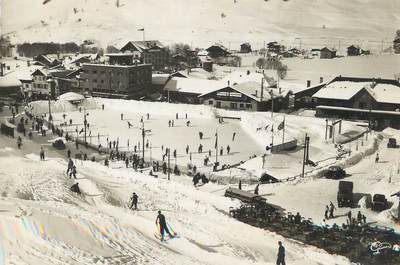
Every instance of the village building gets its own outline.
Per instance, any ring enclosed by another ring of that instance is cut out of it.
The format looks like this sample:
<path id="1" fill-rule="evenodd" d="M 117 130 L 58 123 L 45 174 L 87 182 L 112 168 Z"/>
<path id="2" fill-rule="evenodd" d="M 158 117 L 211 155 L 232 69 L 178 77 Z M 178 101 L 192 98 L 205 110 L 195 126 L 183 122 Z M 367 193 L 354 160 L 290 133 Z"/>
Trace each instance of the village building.
<path id="1" fill-rule="evenodd" d="M 83 70 L 80 69 L 76 70 L 68 70 L 53 72 L 52 75 L 56 83 L 57 90 L 57 94 L 60 95 L 69 92 L 76 92 L 76 93 L 80 92 L 80 72 Z"/>
<path id="2" fill-rule="evenodd" d="M 320 50 L 320 58 L 323 59 L 331 59 L 336 57 L 336 52 L 338 51 L 334 50 L 336 49 L 330 48 L 325 47 Z"/>
<path id="3" fill-rule="evenodd" d="M 210 56 L 213 60 L 221 57 L 225 57 L 231 54 L 227 48 L 220 44 L 215 44 L 206 49 L 207 53 L 208 51 L 208 56 Z"/>
<path id="4" fill-rule="evenodd" d="M 80 74 L 81 80 L 80 84 L 81 90 L 94 96 L 121 98 L 139 98 L 146 94 L 147 90 L 151 85 L 152 79 L 151 64 L 145 64 L 124 65 L 114 64 L 116 65 L 108 64 L 82 64 L 82 71 Z"/>
<path id="5" fill-rule="evenodd" d="M 273 105 L 274 111 L 277 111 L 286 108 L 287 102 L 283 96 L 272 89 L 268 89 L 262 86 L 260 82 L 249 81 L 243 83 L 231 85 L 229 82 L 224 86 L 208 92 L 199 95 L 200 102 L 205 105 L 212 106 L 218 108 L 234 110 L 259 111 L 264 111 L 271 110 Z"/>
<path id="6" fill-rule="evenodd" d="M 362 49 L 358 46 L 352 45 L 347 48 L 347 56 L 358 56 L 362 54 Z"/>
<path id="7" fill-rule="evenodd" d="M 21 90 L 22 85 L 20 81 L 15 77 L 11 75 L 8 75 L 4 76 L 0 76 L 0 98 L 2 99 L 6 99 L 10 98 L 17 99 L 22 97 L 22 88 Z"/>
<path id="8" fill-rule="evenodd" d="M 317 116 L 321 116 L 328 117 L 332 116 L 351 119 L 373 119 L 377 121 L 381 124 L 389 124 L 398 128 L 400 125 L 399 115 L 395 114 L 400 111 L 400 84 L 397 80 L 374 78 L 362 78 L 344 77 L 338 76 L 312 96 L 315 101 Z M 395 115 L 396 119 L 392 120 L 394 116 Z"/>
<path id="9" fill-rule="evenodd" d="M 46 69 L 37 69 L 31 74 L 32 76 L 32 86 L 31 95 L 32 99 L 36 100 L 41 99 L 54 98 L 57 96 L 56 85 L 55 81 L 52 76 L 50 71 Z"/>
<path id="10" fill-rule="evenodd" d="M 190 77 L 183 77 L 182 78 L 183 74 L 179 73 L 180 74 L 171 77 L 167 82 L 164 87 L 164 97 L 166 97 L 169 102 L 178 102 L 195 104 L 199 104 L 200 102 L 199 96 L 202 94 L 207 93 L 216 89 L 223 87 L 224 83 L 214 80 L 203 79 Z"/>
<path id="11" fill-rule="evenodd" d="M 273 53 L 279 55 L 285 51 L 285 46 L 278 43 L 279 42 L 273 41 L 275 42 L 270 42 L 267 44 L 267 48 L 269 53 Z"/>
<path id="12" fill-rule="evenodd" d="M 39 64 L 41 65 L 50 68 L 57 66 L 62 64 L 62 60 L 61 60 L 59 55 L 53 56 L 55 55 L 44 54 L 40 54 L 42 55 L 38 55 L 33 58 L 35 62 L 41 63 Z"/>
<path id="13" fill-rule="evenodd" d="M 251 53 L 252 51 L 252 49 L 250 43 L 246 42 L 248 43 L 244 43 L 240 45 L 240 53 Z"/>
<path id="14" fill-rule="evenodd" d="M 120 50 L 124 53 L 128 53 L 133 54 L 135 59 L 139 59 L 142 64 L 151 64 L 154 69 L 164 69 L 168 64 L 169 56 L 167 51 L 162 43 L 156 40 L 151 40 L 147 41 L 131 41 L 124 45 Z"/>

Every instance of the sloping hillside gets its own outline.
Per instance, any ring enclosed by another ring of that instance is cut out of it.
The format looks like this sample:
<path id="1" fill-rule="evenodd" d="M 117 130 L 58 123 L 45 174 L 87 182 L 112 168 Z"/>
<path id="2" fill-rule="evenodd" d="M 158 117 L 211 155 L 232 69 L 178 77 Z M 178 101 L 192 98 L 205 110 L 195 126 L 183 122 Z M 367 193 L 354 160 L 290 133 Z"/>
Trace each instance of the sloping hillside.
<path id="1" fill-rule="evenodd" d="M 284 40 L 293 45 L 299 42 L 295 37 L 301 37 L 305 44 L 313 45 L 318 44 L 335 45 L 339 38 L 349 42 L 353 41 L 361 44 L 373 40 L 370 44 L 381 45 L 377 41 L 385 38 L 388 43 L 400 23 L 400 16 L 394 12 L 400 8 L 400 2 L 396 0 L 358 0 L 349 1 L 345 0 L 292 0 L 288 1 L 278 0 L 180 0 L 168 1 L 146 0 L 51 0 L 44 4 L 42 0 L 2 0 L 2 32 L 7 33 L 16 41 L 57 41 L 82 40 L 90 38 L 99 40 L 103 45 L 112 44 L 121 45 L 126 39 L 142 39 L 142 33 L 136 30 L 145 27 L 146 39 L 157 38 L 164 42 L 181 41 L 204 47 L 214 41 L 220 41 L 237 49 L 239 44 L 248 40 L 255 46 L 262 46 L 264 40 Z"/>

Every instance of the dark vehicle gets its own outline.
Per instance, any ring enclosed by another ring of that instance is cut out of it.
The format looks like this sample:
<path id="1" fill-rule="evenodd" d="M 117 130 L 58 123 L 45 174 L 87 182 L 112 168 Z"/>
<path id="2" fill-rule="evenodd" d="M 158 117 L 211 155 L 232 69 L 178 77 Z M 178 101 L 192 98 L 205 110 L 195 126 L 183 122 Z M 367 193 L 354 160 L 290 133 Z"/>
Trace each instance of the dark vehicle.
<path id="1" fill-rule="evenodd" d="M 382 211 L 387 209 L 388 207 L 388 203 L 386 198 L 385 195 L 381 194 L 375 194 L 373 197 L 372 206 L 372 210 L 375 211 Z"/>
<path id="2" fill-rule="evenodd" d="M 353 182 L 345 181 L 340 181 L 339 184 L 339 189 L 337 195 L 338 207 L 351 207 L 353 204 Z"/>
<path id="3" fill-rule="evenodd" d="M 272 176 L 266 173 L 264 173 L 259 180 L 262 184 L 275 183 L 279 182 L 279 180 Z"/>
<path id="4" fill-rule="evenodd" d="M 387 145 L 387 148 L 398 148 L 396 139 L 394 138 L 389 138 Z"/>
<path id="5" fill-rule="evenodd" d="M 345 170 L 338 166 L 330 166 L 324 173 L 324 177 L 328 178 L 329 179 L 340 179 L 345 177 L 346 176 L 346 172 Z"/>
<path id="6" fill-rule="evenodd" d="M 57 149 L 60 150 L 64 150 L 66 147 L 64 141 L 61 139 L 57 139 L 53 142 L 52 146 Z"/>

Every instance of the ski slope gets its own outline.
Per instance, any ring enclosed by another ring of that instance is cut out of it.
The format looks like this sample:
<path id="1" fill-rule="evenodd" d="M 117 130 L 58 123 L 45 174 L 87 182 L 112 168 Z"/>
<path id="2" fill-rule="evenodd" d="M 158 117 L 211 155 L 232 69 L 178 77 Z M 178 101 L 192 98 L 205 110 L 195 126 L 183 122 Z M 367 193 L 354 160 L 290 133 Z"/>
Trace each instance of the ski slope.
<path id="1" fill-rule="evenodd" d="M 65 175 L 66 162 L 63 158 L 49 157 L 44 161 L 40 161 L 36 153 L 24 153 L 6 145 L 0 151 L 0 161 L 4 166 L 0 167 L 0 191 L 2 195 L 0 202 L 0 264 L 171 264 L 275 264 L 278 239 L 283 241 L 287 250 L 287 261 L 291 264 L 350 264 L 345 258 L 327 254 L 321 250 L 288 240 L 274 234 L 243 224 L 229 217 L 227 213 L 230 206 L 237 206 L 237 202 L 211 193 L 205 192 L 183 184 L 134 172 L 132 169 L 113 169 L 88 161 L 77 163 L 78 172 L 77 179 L 84 194 L 82 197 L 72 194 L 67 188 L 74 182 Z M 156 229 L 155 220 L 157 210 L 162 210 L 168 222 L 181 237 L 161 243 L 153 236 Z M 126 208 L 126 203 L 133 190 L 139 194 L 139 210 L 134 212 Z"/>

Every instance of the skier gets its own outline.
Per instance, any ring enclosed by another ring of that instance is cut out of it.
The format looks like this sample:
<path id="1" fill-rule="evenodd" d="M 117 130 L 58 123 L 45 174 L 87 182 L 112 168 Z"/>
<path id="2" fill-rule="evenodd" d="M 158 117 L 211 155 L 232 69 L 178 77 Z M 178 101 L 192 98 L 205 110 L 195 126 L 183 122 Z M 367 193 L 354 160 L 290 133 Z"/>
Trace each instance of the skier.
<path id="1" fill-rule="evenodd" d="M 81 192 L 79 187 L 79 183 L 77 181 L 77 183 L 72 185 L 70 188 L 70 189 L 72 192 L 76 192 L 77 194 L 81 195 Z"/>
<path id="2" fill-rule="evenodd" d="M 259 193 L 259 184 L 257 184 L 254 191 L 254 194 L 258 195 Z"/>
<path id="3" fill-rule="evenodd" d="M 328 212 L 329 214 L 329 207 L 330 206 L 326 205 L 325 212 L 325 219 L 329 219 Z"/>
<path id="4" fill-rule="evenodd" d="M 132 125 L 128 120 L 127 122 L 129 130 L 130 129 Z"/>
<path id="5" fill-rule="evenodd" d="M 171 121 L 171 126 L 174 127 L 174 120 Z"/>
<path id="6" fill-rule="evenodd" d="M 201 132 L 199 132 L 199 137 L 201 141 L 203 137 L 203 133 Z"/>
<path id="7" fill-rule="evenodd" d="M 134 192 L 133 193 L 130 199 L 131 200 L 131 204 L 129 208 L 132 210 L 133 206 L 135 211 L 136 210 L 137 210 L 138 195 Z"/>
<path id="8" fill-rule="evenodd" d="M 333 203 L 331 202 L 330 202 L 329 217 L 330 218 L 334 218 L 334 213 L 335 207 Z"/>
<path id="9" fill-rule="evenodd" d="M 179 119 L 178 113 L 176 113 L 176 119 Z"/>
<path id="10" fill-rule="evenodd" d="M 277 260 L 276 264 L 279 265 L 285 265 L 285 250 L 284 246 L 283 246 L 281 241 L 279 241 L 278 244 L 279 246 L 278 251 Z"/>
<path id="11" fill-rule="evenodd" d="M 175 236 L 171 234 L 167 226 L 167 225 L 165 217 L 161 212 L 162 211 L 158 211 L 158 215 L 156 219 L 156 224 L 159 224 L 160 226 L 161 241 L 164 241 L 164 232 L 168 233 L 171 239 L 172 238 Z"/>
<path id="12" fill-rule="evenodd" d="M 168 123 L 169 127 L 171 127 L 171 120 L 169 120 Z"/>
<path id="13" fill-rule="evenodd" d="M 40 160 L 45 160 L 45 152 L 42 146 L 40 149 Z"/>
<path id="14" fill-rule="evenodd" d="M 147 120 L 151 119 L 150 118 L 150 116 L 148 112 L 147 114 Z"/>
<path id="15" fill-rule="evenodd" d="M 230 152 L 230 146 L 228 145 L 226 149 L 227 149 L 227 153 L 229 156 Z"/>
<path id="16" fill-rule="evenodd" d="M 127 169 L 129 165 L 129 158 L 126 158 L 125 162 L 126 166 Z"/>

